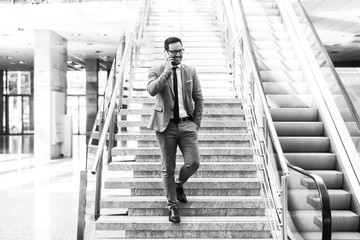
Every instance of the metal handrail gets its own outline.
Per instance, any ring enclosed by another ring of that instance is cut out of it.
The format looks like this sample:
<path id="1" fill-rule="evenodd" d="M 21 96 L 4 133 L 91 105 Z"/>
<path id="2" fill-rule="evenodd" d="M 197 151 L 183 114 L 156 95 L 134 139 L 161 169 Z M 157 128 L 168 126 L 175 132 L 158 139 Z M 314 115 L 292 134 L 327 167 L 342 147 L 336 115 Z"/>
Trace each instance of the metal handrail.
<path id="1" fill-rule="evenodd" d="M 335 68 L 331 59 L 328 54 L 328 53 L 321 40 L 309 16 L 306 11 L 306 10 L 301 1 L 302 0 L 298 0 L 298 3 L 302 11 L 315 38 L 316 42 L 320 48 L 321 51 L 324 56 L 326 61 L 329 65 L 331 72 L 337 83 L 343 96 L 358 127 L 360 130 L 360 116 L 355 107 L 350 97 L 348 92 L 345 87 Z"/>

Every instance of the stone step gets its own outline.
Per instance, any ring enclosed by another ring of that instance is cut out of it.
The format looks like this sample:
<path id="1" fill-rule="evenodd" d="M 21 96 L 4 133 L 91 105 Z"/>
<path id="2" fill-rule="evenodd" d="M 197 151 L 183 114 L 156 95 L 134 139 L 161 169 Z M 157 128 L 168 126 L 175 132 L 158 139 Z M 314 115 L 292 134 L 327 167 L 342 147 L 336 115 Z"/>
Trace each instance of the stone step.
<path id="1" fill-rule="evenodd" d="M 288 136 L 323 136 L 324 132 L 324 123 L 322 122 L 309 122 L 311 121 L 303 122 L 287 122 L 283 121 L 285 122 L 274 122 L 274 125 L 276 129 L 276 131 L 279 137 Z"/>
<path id="2" fill-rule="evenodd" d="M 226 155 L 200 155 L 200 160 L 202 163 L 207 162 L 250 162 L 254 161 L 253 156 L 251 155 L 244 155 L 240 157 L 235 155 L 228 155 L 224 154 Z M 155 155 L 113 155 L 112 157 L 112 161 L 126 161 L 147 162 L 161 162 L 160 151 L 159 154 Z M 176 157 L 176 161 L 180 163 L 184 163 L 184 159 L 181 154 L 177 154 Z M 89 154 L 90 154 L 94 153 L 95 149 L 92 145 L 89 148 Z"/>
<path id="3" fill-rule="evenodd" d="M 187 196 L 260 196 L 261 184 L 258 178 L 193 178 L 188 181 L 184 187 L 184 190 Z M 108 190 L 114 190 L 118 191 L 121 189 L 130 189 L 133 196 L 163 196 L 164 193 L 162 179 L 160 178 L 108 178 L 104 183 L 104 188 Z"/>
<path id="4" fill-rule="evenodd" d="M 241 109 L 203 109 L 203 116 L 214 116 L 218 115 L 221 116 L 244 116 L 244 111 Z M 121 109 L 119 113 L 121 115 L 151 115 L 151 114 L 153 110 L 151 109 Z"/>
<path id="5" fill-rule="evenodd" d="M 271 115 L 274 121 L 317 121 L 318 117 L 318 110 L 314 108 L 270 108 Z"/>
<path id="6" fill-rule="evenodd" d="M 199 54 L 191 52 L 186 51 L 184 54 L 186 54 L 184 60 L 185 61 L 194 60 L 198 61 L 210 59 L 223 59 L 226 57 L 224 53 L 205 53 Z M 143 54 L 139 55 L 139 60 L 144 61 L 164 61 L 164 54 L 162 51 L 161 53 L 147 54 Z M 203 42 L 203 37 L 202 40 Z"/>
<path id="7" fill-rule="evenodd" d="M 243 147 L 237 147 L 239 148 L 233 147 L 200 147 L 199 150 L 200 156 L 225 156 L 223 155 L 231 156 L 239 158 L 252 155 L 252 150 L 251 148 Z M 159 155 L 159 149 L 155 147 L 142 148 L 122 147 L 116 147 L 112 149 L 112 155 Z M 182 154 L 178 152 L 177 154 Z"/>
<path id="8" fill-rule="evenodd" d="M 215 37 L 213 36 L 221 37 L 221 33 L 220 31 L 215 29 L 208 31 L 203 32 L 203 31 L 197 32 L 199 31 L 179 31 L 179 29 L 170 29 L 166 31 L 158 31 L 160 30 L 155 31 L 147 30 L 149 29 L 145 28 L 143 34 L 144 37 L 162 37 L 164 42 L 169 35 L 169 31 L 171 31 L 171 35 L 180 37 L 181 39 L 185 37 L 204 37 L 202 38 L 211 37 Z"/>
<path id="9" fill-rule="evenodd" d="M 167 217 L 157 216 L 149 217 L 145 218 L 141 216 L 137 217 L 121 216 L 101 216 L 96 223 L 96 229 L 101 237 L 101 231 L 111 231 L 106 233 L 110 237 L 119 237 L 118 229 L 125 230 L 124 237 L 133 238 L 165 238 L 169 239 L 176 238 L 207 238 L 210 236 L 215 239 L 224 238 L 257 238 L 261 239 L 266 238 L 270 238 L 270 226 L 267 217 L 256 216 L 232 217 L 204 217 L 198 216 L 194 217 L 190 216 L 185 216 L 181 217 L 181 223 L 177 224 L 174 224 L 168 221 Z"/>
<path id="10" fill-rule="evenodd" d="M 187 49 L 190 48 L 223 48 L 223 45 L 221 41 L 204 41 L 200 42 L 190 41 L 186 41 L 188 42 L 183 42 L 183 45 L 186 50 L 185 50 L 187 53 Z M 150 42 L 143 42 L 141 43 L 141 47 L 148 47 L 159 48 L 164 49 L 164 45 L 163 41 L 152 41 Z"/>
<path id="11" fill-rule="evenodd" d="M 282 136 L 278 138 L 280 142 L 284 153 L 291 152 L 314 152 L 319 153 L 317 152 L 322 152 L 324 153 L 329 152 L 330 148 L 330 138 L 328 137 L 324 137 L 320 136 L 320 137 L 313 136 L 309 137 L 297 136 L 290 136 L 292 137 L 284 136 L 286 137 Z"/>
<path id="12" fill-rule="evenodd" d="M 247 128 L 247 125 L 245 121 L 224 121 L 220 122 L 216 121 L 204 120 L 201 124 L 201 128 Z M 118 124 L 119 127 L 135 127 L 146 128 L 148 124 L 147 122 L 143 121 L 134 121 L 129 120 L 125 121 L 119 121 Z M 208 135 L 203 136 L 208 138 L 214 136 L 209 136 L 209 134 L 206 134 Z M 226 140 L 232 140 L 228 138 L 227 138 Z M 222 134 L 220 137 L 224 137 Z M 141 134 L 141 132 L 139 133 L 137 134 Z M 229 134 L 226 135 L 229 136 Z M 135 134 L 137 133 L 132 133 Z M 217 139 L 216 137 L 215 140 Z"/>
<path id="13" fill-rule="evenodd" d="M 326 170 L 331 170 L 335 169 L 337 159 L 335 154 L 333 153 L 321 153 L 315 152 L 317 153 L 286 153 L 284 154 L 286 158 L 289 162 L 306 170 L 315 170 L 319 169 Z"/>
<path id="14" fill-rule="evenodd" d="M 192 177 L 195 178 L 232 178 L 236 177 L 241 178 L 253 178 L 257 176 L 257 167 L 254 163 L 240 162 L 221 162 L 216 163 L 204 162 L 198 170 Z M 161 164 L 158 162 L 145 162 L 141 163 L 137 162 L 113 162 L 109 164 L 108 169 L 110 171 L 133 171 L 133 178 L 161 178 Z M 178 171 L 183 164 L 177 164 L 176 171 Z"/>
<path id="15" fill-rule="evenodd" d="M 258 196 L 188 196 L 188 202 L 184 204 L 179 203 L 179 211 L 182 216 L 265 216 L 265 205 L 262 198 Z M 166 208 L 167 202 L 164 196 L 120 196 L 112 195 L 103 197 L 100 204 L 103 211 L 104 212 L 111 210 L 112 213 L 116 212 L 116 209 L 128 209 L 128 216 L 168 216 L 168 209 Z"/>
<path id="16" fill-rule="evenodd" d="M 244 8 L 248 9 L 257 8 L 263 8 L 270 9 L 277 8 L 277 5 L 275 1 L 260 1 L 246 0 L 242 0 L 242 5 L 243 3 Z M 246 17 L 248 17 L 247 15 Z"/>
<path id="17" fill-rule="evenodd" d="M 226 64 L 226 62 L 224 58 L 220 58 L 222 59 L 202 59 L 192 60 L 186 59 L 186 64 L 198 67 L 203 66 L 208 66 L 206 67 L 213 66 L 225 66 Z M 164 60 L 162 59 L 160 60 L 140 61 L 138 62 L 140 67 L 149 67 L 154 66 L 154 63 L 157 62 L 160 64 L 164 62 Z M 185 63 L 185 60 L 184 61 Z"/>

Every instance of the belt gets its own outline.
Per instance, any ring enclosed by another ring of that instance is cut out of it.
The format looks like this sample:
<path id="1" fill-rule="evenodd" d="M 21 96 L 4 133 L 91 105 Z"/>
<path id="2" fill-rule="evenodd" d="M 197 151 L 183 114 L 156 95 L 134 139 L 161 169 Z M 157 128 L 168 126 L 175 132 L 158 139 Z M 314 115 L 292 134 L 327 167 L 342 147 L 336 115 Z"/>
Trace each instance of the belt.
<path id="1" fill-rule="evenodd" d="M 186 116 L 188 117 L 179 118 L 179 120 L 180 121 L 176 122 L 175 119 L 170 119 L 170 121 L 178 124 L 179 123 L 189 120 L 192 120 L 192 117 Z"/>

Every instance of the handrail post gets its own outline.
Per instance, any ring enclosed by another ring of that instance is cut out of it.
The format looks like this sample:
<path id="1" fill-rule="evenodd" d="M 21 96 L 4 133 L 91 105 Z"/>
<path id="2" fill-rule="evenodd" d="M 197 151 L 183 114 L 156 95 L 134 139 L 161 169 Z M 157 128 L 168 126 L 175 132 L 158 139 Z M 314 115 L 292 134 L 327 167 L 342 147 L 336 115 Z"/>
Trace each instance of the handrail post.
<path id="1" fill-rule="evenodd" d="M 287 208 L 288 210 L 287 203 L 288 198 L 287 184 L 287 176 L 283 175 L 281 178 L 282 192 L 282 214 L 281 212 L 282 220 L 282 224 L 281 222 L 282 230 L 282 239 L 287 239 Z"/>
<path id="2" fill-rule="evenodd" d="M 102 172 L 103 158 L 103 154 L 101 154 L 99 161 L 98 169 L 96 177 L 95 199 L 94 208 L 94 218 L 97 219 L 100 215 L 100 204 L 101 198 L 102 178 Z M 103 131 L 105 115 L 105 111 L 101 111 L 100 114 L 99 133 L 99 135 L 101 135 Z"/>
<path id="3" fill-rule="evenodd" d="M 85 170 L 81 170 L 80 173 L 80 180 L 79 199 L 78 209 L 77 236 L 77 240 L 82 240 L 84 239 L 85 225 L 86 204 L 86 197 L 87 177 L 87 171 Z"/>

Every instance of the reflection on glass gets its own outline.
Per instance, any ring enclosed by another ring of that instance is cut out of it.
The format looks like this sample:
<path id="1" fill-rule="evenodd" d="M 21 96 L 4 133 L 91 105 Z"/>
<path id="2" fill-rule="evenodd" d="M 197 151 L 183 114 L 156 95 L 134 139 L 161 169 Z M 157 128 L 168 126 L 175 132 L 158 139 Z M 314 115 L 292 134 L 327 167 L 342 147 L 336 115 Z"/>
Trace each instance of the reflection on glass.
<path id="1" fill-rule="evenodd" d="M 85 95 L 86 93 L 86 72 L 84 71 L 68 71 L 67 74 L 67 94 L 72 95 Z"/>

